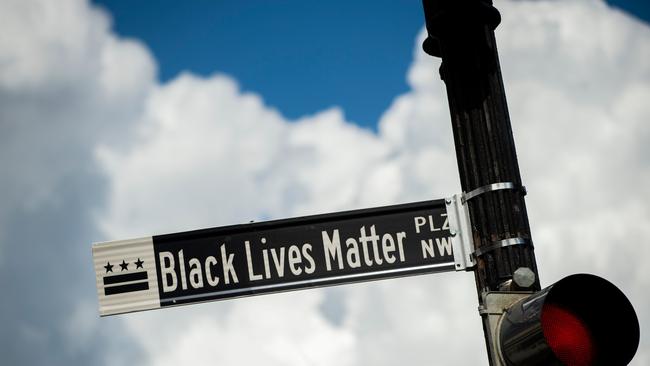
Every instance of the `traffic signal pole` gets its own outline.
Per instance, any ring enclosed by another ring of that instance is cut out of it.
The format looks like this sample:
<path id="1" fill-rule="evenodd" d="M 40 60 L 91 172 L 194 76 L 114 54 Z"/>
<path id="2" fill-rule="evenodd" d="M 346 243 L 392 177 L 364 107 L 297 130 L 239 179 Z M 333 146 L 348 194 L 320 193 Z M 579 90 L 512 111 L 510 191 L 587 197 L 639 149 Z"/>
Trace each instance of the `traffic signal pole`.
<path id="1" fill-rule="evenodd" d="M 522 184 L 498 56 L 494 32 L 500 21 L 500 15 L 489 0 L 423 0 L 428 36 L 423 45 L 424 51 L 430 55 L 442 58 L 440 75 L 446 86 L 461 184 L 471 220 L 474 246 L 475 274 L 479 309 L 486 309 L 486 294 L 496 292 L 535 292 L 541 290 L 524 197 L 526 192 Z M 483 324 L 491 366 L 495 364 L 490 338 L 490 326 L 488 312 L 482 311 Z"/>
<path id="2" fill-rule="evenodd" d="M 479 305 L 490 366 L 626 366 L 635 355 L 640 337 L 638 318 L 632 304 L 617 287 L 605 279 L 590 274 L 573 274 L 541 290 L 524 198 L 526 192 L 522 184 L 500 68 L 494 32 L 500 21 L 500 15 L 489 0 L 423 0 L 428 36 L 423 45 L 425 52 L 442 60 L 440 75 L 446 86 L 459 171 L 463 194 L 447 201 L 447 205 L 461 206 L 465 214 L 469 213 L 472 240 L 463 241 L 462 259 L 468 250 L 470 258 L 464 258 L 465 268 L 474 271 Z"/>

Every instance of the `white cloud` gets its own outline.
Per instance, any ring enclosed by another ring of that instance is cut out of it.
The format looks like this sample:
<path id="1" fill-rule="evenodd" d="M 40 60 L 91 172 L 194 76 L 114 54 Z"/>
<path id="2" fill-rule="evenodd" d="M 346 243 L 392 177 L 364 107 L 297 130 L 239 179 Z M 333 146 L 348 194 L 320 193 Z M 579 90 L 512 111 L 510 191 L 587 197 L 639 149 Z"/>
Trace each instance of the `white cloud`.
<path id="1" fill-rule="evenodd" d="M 374 168 L 382 163 L 389 152 L 387 147 L 368 132 L 345 122 L 339 109 L 331 109 L 290 124 L 277 112 L 266 107 L 257 95 L 241 94 L 233 79 L 219 75 L 207 80 L 185 74 L 169 84 L 157 89 L 148 102 L 141 130 L 134 149 L 128 152 L 116 153 L 106 148 L 99 149 L 98 155 L 112 177 L 112 197 L 110 211 L 103 223 L 109 233 L 123 235 L 142 235 L 152 232 L 208 225 L 244 222 L 249 220 L 317 212 L 322 209 L 335 210 L 355 205 L 366 187 L 373 187 L 376 182 L 365 182 L 358 177 L 374 174 L 381 178 L 390 177 L 392 172 L 383 165 L 381 171 L 373 172 Z"/>
<path id="2" fill-rule="evenodd" d="M 106 15 L 90 8 L 84 1 L 2 1 L 0 7 L 0 102 L 3 133 L 0 137 L 0 163 L 8 173 L 0 177 L 4 205 L 1 210 L 30 209 L 45 202 L 56 203 L 56 187 L 66 178 L 78 173 L 79 167 L 90 161 L 89 152 L 98 141 L 117 143 L 123 138 L 124 127 L 129 125 L 141 107 L 145 96 L 153 84 L 155 67 L 148 53 L 140 46 L 132 41 L 118 40 L 108 32 L 108 20 Z"/>
<path id="3" fill-rule="evenodd" d="M 96 236 L 97 229 L 92 217 L 93 212 L 103 204 L 105 183 L 92 154 L 97 143 L 105 143 L 117 148 L 124 143 L 124 134 L 139 114 L 154 82 L 155 66 L 148 52 L 138 42 L 117 39 L 109 30 L 109 17 L 82 0 L 40 1 L 0 1 L 0 283 L 5 293 L 0 304 L 0 341 L 4 364 L 95 364 L 104 362 L 105 354 L 99 352 L 98 346 L 106 352 L 124 343 L 109 336 L 120 326 L 112 321 L 99 323 L 95 312 L 89 316 L 87 304 L 95 304 L 93 285 L 84 279 L 91 278 L 88 243 Z M 133 350 L 125 349 L 121 356 L 112 357 L 113 364 L 134 355 Z"/>
<path id="4" fill-rule="evenodd" d="M 156 312 L 149 314 L 136 314 L 127 316 L 128 325 L 141 341 L 150 358 L 150 365 L 165 365 L 189 364 L 193 365 L 232 364 L 306 365 L 356 365 L 356 335 L 349 329 L 332 326 L 317 310 L 324 294 L 320 291 L 305 291 L 301 293 L 292 293 L 236 300 L 232 304 L 204 305 L 194 309 L 173 309 L 169 312 Z"/>

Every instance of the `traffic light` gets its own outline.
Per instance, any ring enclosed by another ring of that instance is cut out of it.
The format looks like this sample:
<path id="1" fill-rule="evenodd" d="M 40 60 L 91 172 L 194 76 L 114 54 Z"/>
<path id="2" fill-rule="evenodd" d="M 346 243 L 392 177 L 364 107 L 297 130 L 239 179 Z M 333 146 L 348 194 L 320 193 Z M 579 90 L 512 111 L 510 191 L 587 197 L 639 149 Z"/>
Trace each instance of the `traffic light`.
<path id="1" fill-rule="evenodd" d="M 588 274 L 576 274 L 567 277 L 534 294 L 494 292 L 488 293 L 484 299 L 484 314 L 489 317 L 490 334 L 492 339 L 488 339 L 489 346 L 492 347 L 493 365 L 514 366 L 524 365 L 529 366 L 612 366 L 627 365 L 635 355 L 639 342 L 639 324 L 635 311 L 627 298 L 615 285 L 600 277 Z"/>

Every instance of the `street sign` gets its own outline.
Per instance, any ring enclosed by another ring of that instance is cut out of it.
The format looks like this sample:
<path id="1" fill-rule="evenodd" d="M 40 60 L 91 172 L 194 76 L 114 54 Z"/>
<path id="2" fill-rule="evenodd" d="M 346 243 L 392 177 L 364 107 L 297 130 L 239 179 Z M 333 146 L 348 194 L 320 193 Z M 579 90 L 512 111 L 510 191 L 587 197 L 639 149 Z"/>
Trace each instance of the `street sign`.
<path id="1" fill-rule="evenodd" d="M 423 202 L 266 222 L 254 223 L 95 244 L 93 254 L 99 300 L 100 316 L 215 300 L 411 275 L 464 269 L 466 265 L 455 262 L 453 244 L 458 231 L 452 222 L 458 211 L 448 217 L 447 208 L 452 199 Z"/>

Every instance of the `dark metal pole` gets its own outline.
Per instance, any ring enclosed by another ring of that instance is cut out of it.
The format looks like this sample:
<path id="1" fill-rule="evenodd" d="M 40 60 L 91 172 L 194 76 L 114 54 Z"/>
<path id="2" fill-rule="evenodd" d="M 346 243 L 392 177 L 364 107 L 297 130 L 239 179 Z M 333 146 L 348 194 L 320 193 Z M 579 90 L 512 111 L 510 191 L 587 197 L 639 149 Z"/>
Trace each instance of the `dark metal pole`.
<path id="1" fill-rule="evenodd" d="M 446 84 L 461 184 L 464 192 L 470 192 L 483 187 L 485 192 L 467 201 L 471 220 L 477 260 L 475 275 L 479 304 L 483 305 L 483 294 L 489 291 L 522 290 L 512 279 L 515 271 L 522 267 L 530 269 L 535 274 L 534 283 L 524 290 L 540 291 L 539 281 L 524 198 L 525 192 L 522 185 L 497 51 L 494 30 L 500 22 L 500 14 L 492 5 L 492 0 L 423 0 L 428 36 L 423 45 L 424 51 L 433 56 L 443 58 L 439 73 Z M 490 185 L 509 182 L 515 189 L 490 190 Z M 484 331 L 488 334 L 486 318 L 484 315 Z"/>

